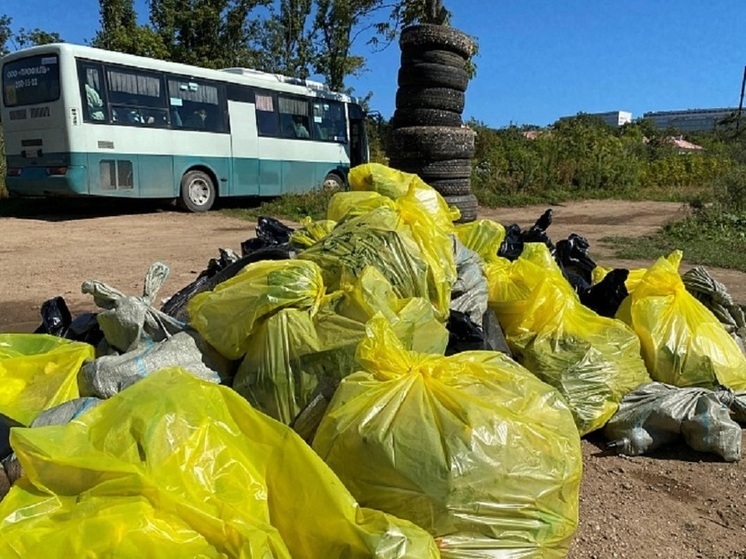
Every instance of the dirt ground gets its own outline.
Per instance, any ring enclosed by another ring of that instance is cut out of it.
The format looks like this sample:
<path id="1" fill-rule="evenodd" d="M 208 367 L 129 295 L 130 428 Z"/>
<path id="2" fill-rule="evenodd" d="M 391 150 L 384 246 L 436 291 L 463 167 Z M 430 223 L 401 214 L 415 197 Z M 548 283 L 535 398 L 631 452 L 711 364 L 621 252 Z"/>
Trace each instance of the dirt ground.
<path id="1" fill-rule="evenodd" d="M 74 314 L 95 309 L 91 297 L 80 292 L 81 282 L 91 279 L 101 280 L 128 294 L 141 294 L 144 275 L 154 261 L 163 261 L 172 271 L 157 299 L 164 299 L 192 281 L 221 247 L 240 251 L 240 242 L 253 235 L 253 224 L 216 213 L 193 215 L 149 207 L 128 208 L 126 214 L 106 206 L 89 206 L 76 213 L 64 208 L 55 215 L 28 215 L 0 218 L 0 332 L 31 332 L 40 322 L 40 303 L 56 295 L 63 295 Z M 584 471 L 580 508 L 581 523 L 569 556 L 573 559 L 605 559 L 609 558 L 746 559 L 746 459 L 733 465 L 677 445 L 648 457 L 628 458 L 606 455 L 601 437 L 591 435 L 583 441 Z M 612 235 L 633 236 L 647 234 L 684 212 L 678 203 L 595 201 L 554 206 L 554 221 L 548 232 L 555 241 L 575 232 L 589 238 L 592 258 L 602 265 L 635 268 L 650 265 L 650 261 L 617 261 L 599 239 Z M 489 217 L 506 224 L 530 225 L 547 207 L 543 206 L 481 211 L 479 217 Z M 738 302 L 746 303 L 746 276 L 739 272 L 710 268 L 711 273 L 725 284 Z"/>

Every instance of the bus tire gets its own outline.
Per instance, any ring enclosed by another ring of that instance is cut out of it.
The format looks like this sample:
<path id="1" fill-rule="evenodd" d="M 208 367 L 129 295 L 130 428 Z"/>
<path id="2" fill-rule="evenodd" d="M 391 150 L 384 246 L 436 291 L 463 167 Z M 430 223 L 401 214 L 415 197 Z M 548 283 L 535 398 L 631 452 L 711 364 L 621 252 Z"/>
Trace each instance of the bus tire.
<path id="1" fill-rule="evenodd" d="M 322 188 L 327 189 L 327 188 L 334 189 L 343 190 L 345 187 L 345 180 L 337 173 L 331 172 L 327 174 L 322 183 Z"/>
<path id="2" fill-rule="evenodd" d="M 181 183 L 180 196 L 178 201 L 181 208 L 192 212 L 205 212 L 209 210 L 215 202 L 216 196 L 216 188 L 213 180 L 208 174 L 203 171 L 197 170 L 191 170 L 184 174 Z"/>

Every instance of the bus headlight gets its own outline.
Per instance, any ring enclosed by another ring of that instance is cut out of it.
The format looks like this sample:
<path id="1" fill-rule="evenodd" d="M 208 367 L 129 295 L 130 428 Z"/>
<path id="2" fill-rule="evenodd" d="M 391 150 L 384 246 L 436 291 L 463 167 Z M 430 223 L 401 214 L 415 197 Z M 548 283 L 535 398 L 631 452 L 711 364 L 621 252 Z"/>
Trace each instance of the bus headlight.
<path id="1" fill-rule="evenodd" d="M 62 176 L 66 175 L 68 169 L 69 168 L 65 166 L 62 166 L 58 167 L 47 167 L 46 170 L 47 174 L 51 176 Z"/>
<path id="2" fill-rule="evenodd" d="M 7 176 L 9 176 L 16 177 L 21 175 L 22 168 L 17 168 L 9 167 L 6 172 Z"/>

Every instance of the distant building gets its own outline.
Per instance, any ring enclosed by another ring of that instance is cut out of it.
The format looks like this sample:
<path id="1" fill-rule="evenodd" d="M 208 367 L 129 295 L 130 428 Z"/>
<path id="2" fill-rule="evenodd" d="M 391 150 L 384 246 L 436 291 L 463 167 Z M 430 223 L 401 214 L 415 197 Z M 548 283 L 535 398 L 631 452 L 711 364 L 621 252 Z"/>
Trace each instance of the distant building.
<path id="1" fill-rule="evenodd" d="M 632 121 L 632 113 L 625 111 L 609 111 L 611 112 L 593 113 L 582 113 L 588 116 L 600 118 L 606 124 L 613 127 L 619 127 Z M 561 117 L 560 120 L 565 120 L 576 117 L 574 116 Z"/>
<path id="2" fill-rule="evenodd" d="M 712 131 L 721 121 L 737 112 L 737 108 L 714 108 L 712 109 L 697 109 L 674 111 L 670 111 L 648 112 L 644 113 L 643 118 L 651 120 L 657 128 L 662 129 L 673 127 L 683 132 L 702 131 Z"/>

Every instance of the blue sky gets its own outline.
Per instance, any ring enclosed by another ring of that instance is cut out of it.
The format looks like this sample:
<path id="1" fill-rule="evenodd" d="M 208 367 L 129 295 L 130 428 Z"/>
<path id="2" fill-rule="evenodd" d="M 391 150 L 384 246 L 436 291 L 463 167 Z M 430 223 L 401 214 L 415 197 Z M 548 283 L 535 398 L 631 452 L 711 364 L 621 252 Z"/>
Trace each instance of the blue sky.
<path id="1" fill-rule="evenodd" d="M 746 35 L 743 31 L 743 0 L 444 0 L 444 4 L 453 11 L 453 26 L 477 37 L 480 45 L 476 76 L 469 86 L 464 117 L 472 117 L 494 127 L 528 124 L 548 125 L 562 116 L 585 112 L 627 110 L 636 118 L 648 111 L 737 106 L 746 55 Z M 38 27 L 59 33 L 67 42 L 82 43 L 92 38 L 99 26 L 98 0 L 2 0 L 0 12 L 13 17 L 13 29 Z M 393 113 L 399 55 L 397 44 L 374 54 L 362 43 L 355 50 L 368 57 L 368 70 L 360 77 L 348 81 L 358 95 L 373 91 L 372 107 L 388 119 Z M 136 9 L 143 19 L 147 14 L 145 0 L 136 0 Z"/>

